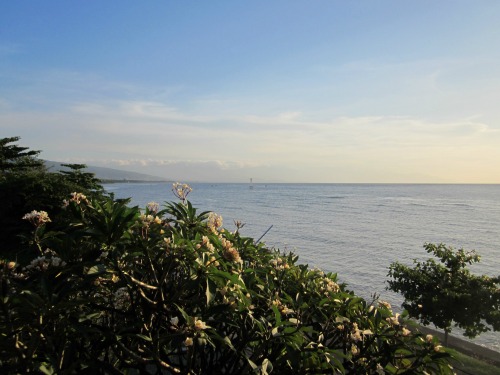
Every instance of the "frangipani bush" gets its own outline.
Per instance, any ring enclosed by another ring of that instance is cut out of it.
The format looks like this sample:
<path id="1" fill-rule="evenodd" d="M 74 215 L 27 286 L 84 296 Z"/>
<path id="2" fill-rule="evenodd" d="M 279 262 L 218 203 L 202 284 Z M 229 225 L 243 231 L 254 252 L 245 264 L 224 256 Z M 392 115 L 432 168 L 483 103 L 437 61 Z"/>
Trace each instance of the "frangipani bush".
<path id="1" fill-rule="evenodd" d="M 274 250 L 222 227 L 222 218 L 214 213 L 197 211 L 186 198 L 189 191 L 182 185 L 173 187 L 181 201 L 168 203 L 164 209 L 152 201 L 143 211 L 136 207 L 129 207 L 127 201 L 110 198 L 88 199 L 75 193 L 67 203 L 65 220 L 52 219 L 36 226 L 36 236 L 33 242 L 40 254 L 28 264 L 5 261 L 1 268 L 0 301 L 1 368 L 4 373 L 76 373 L 249 374 L 390 373 L 452 373 L 447 354 L 434 338 L 410 332 L 386 302 L 367 302 L 338 283 L 336 274 L 322 272 L 299 263 L 296 255 Z"/>

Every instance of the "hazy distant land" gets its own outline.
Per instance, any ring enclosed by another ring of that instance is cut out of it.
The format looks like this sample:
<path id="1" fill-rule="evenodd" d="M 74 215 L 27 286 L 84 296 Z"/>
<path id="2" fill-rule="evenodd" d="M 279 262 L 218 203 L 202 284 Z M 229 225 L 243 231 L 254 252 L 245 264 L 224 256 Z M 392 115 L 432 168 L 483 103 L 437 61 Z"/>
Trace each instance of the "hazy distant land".
<path id="1" fill-rule="evenodd" d="M 105 183 L 118 182 L 167 182 L 172 180 L 156 176 L 135 172 L 121 170 L 117 169 L 91 166 L 87 166 L 86 172 L 94 173 L 95 177 Z M 61 165 L 66 163 L 45 160 L 46 167 L 51 171 L 68 170 L 68 168 Z"/>

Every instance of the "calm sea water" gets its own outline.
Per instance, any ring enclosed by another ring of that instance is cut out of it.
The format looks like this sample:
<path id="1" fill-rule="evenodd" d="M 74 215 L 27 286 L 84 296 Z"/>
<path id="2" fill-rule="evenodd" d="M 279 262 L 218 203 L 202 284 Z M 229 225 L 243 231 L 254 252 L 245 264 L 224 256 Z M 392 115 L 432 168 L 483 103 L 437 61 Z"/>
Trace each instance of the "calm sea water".
<path id="1" fill-rule="evenodd" d="M 213 211 L 223 216 L 225 228 L 234 230 L 234 219 L 246 223 L 241 234 L 257 239 L 272 227 L 262 240 L 266 245 L 297 253 L 301 262 L 329 271 L 338 273 L 339 279 L 360 296 L 368 298 L 376 292 L 383 299 L 390 301 L 397 310 L 403 299 L 398 295 L 385 290 L 388 268 L 391 262 L 397 261 L 411 265 L 413 259 L 426 259 L 430 256 L 423 249 L 424 242 L 441 243 L 469 250 L 475 249 L 481 256 L 481 262 L 471 267 L 472 272 L 493 276 L 500 274 L 500 185 L 362 184 L 234 184 L 191 184 L 193 190 L 188 199 L 201 211 Z M 132 197 L 132 204 L 143 207 L 150 201 L 162 202 L 175 200 L 169 183 L 118 183 L 104 186 L 118 198 Z M 500 333 L 488 333 L 475 338 L 474 342 L 500 351 Z"/>

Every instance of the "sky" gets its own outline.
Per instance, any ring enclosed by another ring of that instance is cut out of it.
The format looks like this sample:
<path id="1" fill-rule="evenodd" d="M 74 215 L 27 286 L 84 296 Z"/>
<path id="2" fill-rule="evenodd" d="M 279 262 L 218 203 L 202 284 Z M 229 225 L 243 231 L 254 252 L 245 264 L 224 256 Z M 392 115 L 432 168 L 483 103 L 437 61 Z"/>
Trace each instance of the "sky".
<path id="1" fill-rule="evenodd" d="M 19 144 L 40 151 L 43 159 L 136 171 L 183 182 L 252 182 L 396 183 L 500 183 L 500 0 L 426 0 L 412 1 L 390 0 L 317 0 L 117 1 L 25 1 L 4 1 L 0 6 L 0 137 L 21 136 Z"/>

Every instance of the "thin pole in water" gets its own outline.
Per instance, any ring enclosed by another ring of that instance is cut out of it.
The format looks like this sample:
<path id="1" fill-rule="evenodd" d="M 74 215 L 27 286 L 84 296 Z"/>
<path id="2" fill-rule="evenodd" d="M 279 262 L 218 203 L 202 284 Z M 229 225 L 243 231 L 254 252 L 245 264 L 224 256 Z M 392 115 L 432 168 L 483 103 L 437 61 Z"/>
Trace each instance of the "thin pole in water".
<path id="1" fill-rule="evenodd" d="M 258 244 L 262 238 L 266 235 L 273 226 L 272 224 L 263 234 L 255 243 L 256 244 Z"/>

